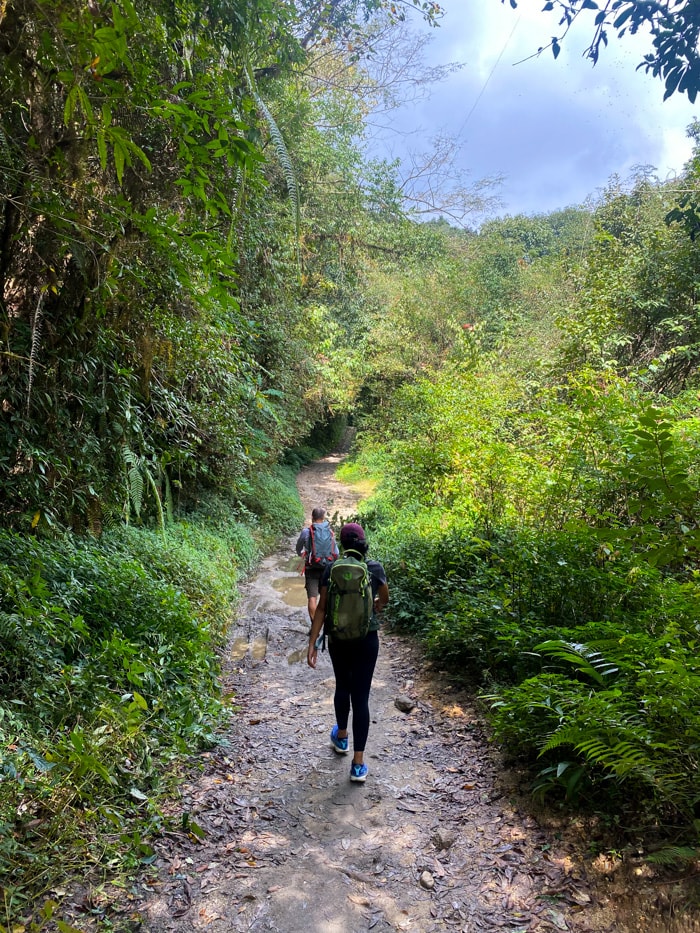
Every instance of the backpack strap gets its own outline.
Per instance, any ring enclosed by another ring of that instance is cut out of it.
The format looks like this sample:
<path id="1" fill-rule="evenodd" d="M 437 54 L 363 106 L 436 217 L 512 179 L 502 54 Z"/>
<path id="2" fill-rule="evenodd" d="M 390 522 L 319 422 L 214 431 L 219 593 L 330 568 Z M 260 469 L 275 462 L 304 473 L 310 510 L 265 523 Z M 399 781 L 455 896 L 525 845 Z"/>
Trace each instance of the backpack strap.
<path id="1" fill-rule="evenodd" d="M 310 547 L 307 552 L 306 559 L 307 565 L 311 565 L 313 559 L 315 546 L 313 526 L 313 521 L 309 527 L 309 541 Z"/>

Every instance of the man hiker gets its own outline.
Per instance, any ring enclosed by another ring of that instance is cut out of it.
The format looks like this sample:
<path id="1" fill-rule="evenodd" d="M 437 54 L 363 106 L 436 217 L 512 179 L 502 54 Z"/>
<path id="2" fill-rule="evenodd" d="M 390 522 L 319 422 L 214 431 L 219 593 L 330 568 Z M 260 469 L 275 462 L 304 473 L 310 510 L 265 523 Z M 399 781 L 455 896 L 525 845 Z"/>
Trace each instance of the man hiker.
<path id="1" fill-rule="evenodd" d="M 312 510 L 311 522 L 309 526 L 302 529 L 296 544 L 296 553 L 305 558 L 304 570 L 305 580 L 305 587 L 308 601 L 307 605 L 309 617 L 312 623 L 317 605 L 320 589 L 320 582 L 324 571 L 329 564 L 338 557 L 339 552 L 335 537 L 329 523 L 325 518 L 327 509 L 321 507 L 317 507 Z"/>

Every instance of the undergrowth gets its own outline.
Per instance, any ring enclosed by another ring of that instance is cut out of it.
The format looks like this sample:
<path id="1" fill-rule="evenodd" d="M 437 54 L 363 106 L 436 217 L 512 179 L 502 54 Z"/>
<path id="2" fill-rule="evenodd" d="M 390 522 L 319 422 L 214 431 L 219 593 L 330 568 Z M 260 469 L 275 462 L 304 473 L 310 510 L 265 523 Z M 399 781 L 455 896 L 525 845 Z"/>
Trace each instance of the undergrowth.
<path id="1" fill-rule="evenodd" d="M 500 386 L 494 371 L 487 379 L 438 377 L 415 385 L 398 397 L 389 423 L 368 439 L 361 465 L 382 482 L 361 516 L 371 531 L 372 553 L 386 565 L 391 594 L 390 617 L 397 628 L 420 637 L 430 658 L 481 695 L 495 735 L 508 756 L 531 769 L 533 792 L 550 803 L 614 816 L 619 826 L 636 825 L 651 847 L 663 838 L 667 851 L 700 853 L 700 662 L 700 533 L 697 461 L 698 425 L 695 411 L 657 407 L 632 387 L 598 378 L 527 399 L 511 387 Z"/>
<path id="2" fill-rule="evenodd" d="M 0 530 L 0 874 L 3 878 L 0 929 L 37 928 L 54 913 L 64 887 L 80 875 L 126 872 L 153 861 L 152 836 L 166 826 L 158 801 L 169 790 L 183 758 L 217 741 L 217 733 L 234 710 L 219 690 L 219 653 L 237 600 L 237 580 L 251 571 L 259 557 L 280 535 L 298 527 L 303 517 L 291 472 L 258 476 L 242 501 L 210 498 L 162 531 L 132 527 L 114 528 L 98 539 L 67 535 L 53 539 L 28 538 Z"/>

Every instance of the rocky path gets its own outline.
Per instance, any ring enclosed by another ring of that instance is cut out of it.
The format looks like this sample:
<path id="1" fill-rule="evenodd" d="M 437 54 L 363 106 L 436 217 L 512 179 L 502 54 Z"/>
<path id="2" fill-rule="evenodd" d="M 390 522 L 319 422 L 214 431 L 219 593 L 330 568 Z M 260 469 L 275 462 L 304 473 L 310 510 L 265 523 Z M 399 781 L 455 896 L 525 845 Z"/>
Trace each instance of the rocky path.
<path id="1" fill-rule="evenodd" d="M 658 897 L 632 902 L 605 867 L 578 851 L 567 832 L 537 822 L 492 748 L 470 703 L 424 669 L 418 650 L 400 638 L 382 632 L 380 657 L 371 699 L 372 719 L 368 748 L 369 777 L 365 785 L 349 783 L 349 758 L 335 755 L 327 739 L 334 720 L 332 668 L 326 653 L 314 672 L 305 663 L 308 625 L 303 587 L 291 538 L 280 552 L 266 560 L 244 593 L 238 624 L 231 637 L 225 681 L 237 707 L 224 744 L 199 758 L 174 807 L 184 829 L 159 840 L 155 875 L 141 885 L 140 928 L 155 933 L 274 931 L 278 933 L 387 933 L 391 931 L 578 931 L 632 931 L 688 930 L 660 917 Z M 298 482 L 307 512 L 318 503 L 347 516 L 354 507 L 353 495 L 333 479 L 337 458 L 328 458 L 305 471 Z"/>

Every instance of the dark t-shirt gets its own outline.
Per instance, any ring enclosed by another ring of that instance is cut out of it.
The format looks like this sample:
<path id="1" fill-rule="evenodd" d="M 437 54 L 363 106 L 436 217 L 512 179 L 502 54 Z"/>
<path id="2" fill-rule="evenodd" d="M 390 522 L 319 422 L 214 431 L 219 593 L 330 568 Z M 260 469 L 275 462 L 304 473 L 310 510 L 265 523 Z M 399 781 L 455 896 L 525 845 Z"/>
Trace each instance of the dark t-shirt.
<path id="1" fill-rule="evenodd" d="M 368 559 L 366 562 L 370 578 L 373 598 L 377 596 L 379 590 L 382 585 L 387 583 L 386 573 L 381 563 L 374 560 Z M 325 568 L 320 584 L 321 588 L 328 587 L 332 564 Z M 376 631 L 380 628 L 380 623 L 376 613 L 373 612 L 370 622 L 369 631 Z"/>

